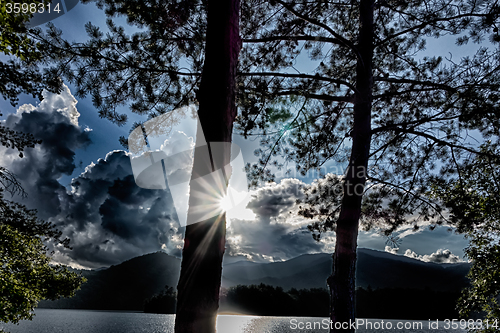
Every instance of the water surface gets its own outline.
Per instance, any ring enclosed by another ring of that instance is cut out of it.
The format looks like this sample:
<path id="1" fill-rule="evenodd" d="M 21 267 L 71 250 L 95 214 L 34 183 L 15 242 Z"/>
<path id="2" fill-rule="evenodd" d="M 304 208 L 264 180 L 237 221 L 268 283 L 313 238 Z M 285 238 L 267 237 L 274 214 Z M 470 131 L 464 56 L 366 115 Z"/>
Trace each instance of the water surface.
<path id="1" fill-rule="evenodd" d="M 33 321 L 24 321 L 17 325 L 0 323 L 0 328 L 12 333 L 174 333 L 174 315 L 105 311 L 54 309 L 37 309 Z M 328 320 L 324 318 L 282 317 L 244 316 L 234 315 L 219 315 L 217 323 L 217 333 L 291 333 L 298 332 L 302 333 L 327 332 Z M 429 321 L 413 321 L 385 320 L 367 319 L 362 327 L 358 327 L 357 333 L 376 332 L 380 333 L 397 332 L 409 332 L 431 333 L 444 332 L 465 333 L 467 330 L 457 329 L 444 329 L 445 323 L 439 322 L 439 329 L 429 328 Z M 397 329 L 398 325 L 406 325 L 407 329 Z"/>

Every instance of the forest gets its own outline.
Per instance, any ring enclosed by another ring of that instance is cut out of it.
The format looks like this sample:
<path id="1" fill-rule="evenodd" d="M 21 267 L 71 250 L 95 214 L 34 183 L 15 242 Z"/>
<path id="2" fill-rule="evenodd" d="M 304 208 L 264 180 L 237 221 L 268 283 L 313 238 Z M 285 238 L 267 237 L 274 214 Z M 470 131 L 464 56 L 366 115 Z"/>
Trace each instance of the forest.
<path id="1" fill-rule="evenodd" d="M 465 0 L 352 0 L 326 1 L 244 0 L 202 1 L 82 0 L 82 4 L 92 4 L 106 15 L 105 23 L 98 25 L 90 21 L 80 28 L 86 35 L 83 41 L 66 40 L 65 30 L 51 22 L 39 28 L 28 25 L 34 13 L 0 6 L 0 95 L 15 108 L 23 95 L 41 100 L 48 92 L 61 94 L 68 83 L 78 99 L 90 98 L 94 113 L 115 125 L 139 128 L 146 136 L 154 132 L 162 136 L 168 129 L 146 129 L 144 124 L 182 107 L 195 105 L 200 130 L 192 140 L 199 149 L 194 150 L 187 211 L 188 223 L 182 231 L 182 260 L 176 294 L 175 333 L 214 332 L 220 299 L 236 300 L 254 312 L 253 301 L 246 305 L 239 294 L 261 295 L 260 287 L 280 299 L 279 313 L 289 299 L 298 300 L 315 291 L 283 290 L 263 286 L 229 289 L 226 296 L 220 293 L 228 222 L 223 208 L 214 217 L 203 214 L 215 198 L 226 196 L 231 172 L 224 169 L 230 163 L 233 134 L 257 140 L 260 146 L 253 154 L 258 159 L 245 167 L 251 189 L 262 188 L 279 180 L 276 175 L 303 176 L 313 169 L 320 176 L 306 185 L 295 202 L 300 206 L 296 215 L 310 222 L 306 230 L 318 244 L 333 239 L 331 275 L 327 278 L 330 319 L 335 323 L 355 320 L 357 302 L 388 301 L 377 289 L 356 292 L 357 249 L 360 232 L 377 231 L 399 246 L 397 231 L 403 226 L 433 230 L 443 225 L 467 237 L 466 259 L 471 261 L 470 284 L 458 298 L 459 316 L 466 317 L 479 312 L 492 319 L 499 317 L 500 232 L 500 104 L 500 6 L 497 1 Z M 48 217 L 48 222 L 38 218 L 36 211 L 19 203 L 25 194 L 55 201 L 71 194 L 58 182 L 62 175 L 69 176 L 75 168 L 74 151 L 61 145 L 63 140 L 43 141 L 37 127 L 11 128 L 3 121 L 0 127 L 0 142 L 9 157 L 1 160 L 12 168 L 33 157 L 38 148 L 61 153 L 69 164 L 54 176 L 57 163 L 35 172 L 36 162 L 18 176 L 2 165 L 0 171 L 2 278 L 10 283 L 2 291 L 2 320 L 15 322 L 33 317 L 31 312 L 39 300 L 73 295 L 85 279 L 62 266 L 49 266 L 51 250 L 45 240 L 71 257 L 70 240 L 57 228 L 65 228 L 79 213 Z M 84 221 L 121 241 L 131 234 L 117 219 L 100 220 L 106 209 L 98 209 L 99 221 Z M 42 194 L 24 192 L 31 182 L 20 183 L 18 179 L 33 174 L 53 182 L 37 188 Z M 65 120 L 58 128 L 61 133 L 84 130 Z M 341 174 L 324 173 L 322 167 L 340 164 Z M 132 148 L 125 136 L 118 139 L 125 150 Z M 196 180 L 207 175 L 215 178 L 202 184 Z M 80 132 L 81 146 L 88 144 L 86 134 Z M 289 212 L 278 210 L 273 218 L 282 218 Z M 452 46 L 427 48 L 432 42 Z M 89 242 L 86 249 L 95 250 L 95 243 Z M 457 297 L 441 295 L 446 302 Z M 7 117 L 23 114 L 17 109 Z M 412 295 L 425 304 L 427 298 Z M 130 118 L 139 120 L 135 124 L 126 123 Z M 81 184 L 75 181 L 70 187 L 76 188 Z M 387 289 L 385 295 L 397 296 Z M 162 159 L 163 173 L 168 172 Z M 51 1 L 34 1 L 43 5 Z"/>
<path id="2" fill-rule="evenodd" d="M 291 289 L 286 291 L 279 287 L 262 284 L 248 286 L 240 285 L 222 290 L 221 295 L 219 312 L 263 316 L 312 317 L 328 317 L 329 311 L 329 294 L 327 289 Z M 450 292 L 414 289 L 390 288 L 373 289 L 369 287 L 367 289 L 361 288 L 356 288 L 356 318 L 398 319 L 415 320 L 443 320 L 451 318 L 457 318 L 458 314 L 455 305 L 460 295 L 460 291 Z M 175 314 L 175 294 L 170 286 L 163 292 L 144 301 L 144 312 Z"/>

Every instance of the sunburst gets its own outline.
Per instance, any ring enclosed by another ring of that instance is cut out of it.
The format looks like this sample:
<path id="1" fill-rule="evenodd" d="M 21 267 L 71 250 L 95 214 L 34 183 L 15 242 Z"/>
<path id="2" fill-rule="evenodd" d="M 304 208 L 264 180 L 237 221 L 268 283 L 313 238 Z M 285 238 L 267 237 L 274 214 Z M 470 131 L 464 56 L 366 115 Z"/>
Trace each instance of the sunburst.
<path id="1" fill-rule="evenodd" d="M 222 196 L 219 201 L 219 207 L 223 212 L 227 212 L 228 211 L 234 207 L 234 203 L 231 195 L 230 194 L 231 189 L 229 187 L 226 195 Z"/>

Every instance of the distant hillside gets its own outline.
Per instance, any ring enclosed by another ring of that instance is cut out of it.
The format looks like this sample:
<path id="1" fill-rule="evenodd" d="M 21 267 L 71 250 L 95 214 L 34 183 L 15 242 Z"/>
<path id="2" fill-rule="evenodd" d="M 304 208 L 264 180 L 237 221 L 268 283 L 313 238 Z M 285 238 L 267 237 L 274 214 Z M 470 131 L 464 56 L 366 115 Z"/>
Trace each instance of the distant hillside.
<path id="1" fill-rule="evenodd" d="M 39 307 L 85 309 L 142 311 L 144 300 L 164 290 L 165 285 L 176 287 L 180 271 L 180 259 L 158 252 L 137 257 L 114 266 L 96 271 L 83 271 L 83 275 L 87 278 L 88 282 L 82 285 L 81 290 L 77 291 L 75 297 L 68 299 L 60 299 L 56 301 L 43 301 L 39 303 Z"/>
<path id="2" fill-rule="evenodd" d="M 374 250 L 359 248 L 358 253 L 356 279 L 356 286 L 365 288 L 369 286 L 374 289 L 379 288 L 408 288 L 423 289 L 427 288 L 437 291 L 451 291 L 459 289 L 467 284 L 466 275 L 470 267 L 469 263 L 446 264 L 427 263 L 419 260 Z M 224 267 L 222 284 L 225 288 L 239 284 L 248 285 L 262 283 L 275 286 L 280 286 L 285 289 L 296 288 L 327 288 L 326 279 L 331 274 L 332 258 L 330 254 L 307 254 L 284 262 L 263 264 L 241 262 L 228 265 Z"/>
<path id="3" fill-rule="evenodd" d="M 144 300 L 163 291 L 166 285 L 176 288 L 180 270 L 180 259 L 158 252 L 131 259 L 118 265 L 97 271 L 84 271 L 83 274 L 88 280 L 76 294 L 74 298 L 40 302 L 39 307 L 142 311 Z M 356 282 L 357 287 L 377 289 L 378 288 L 399 288 L 426 289 L 439 292 L 456 291 L 467 284 L 466 275 L 469 269 L 469 263 L 451 264 L 434 264 L 384 252 L 366 249 L 359 249 Z M 293 288 L 327 288 L 326 280 L 331 272 L 332 259 L 330 254 L 312 254 L 301 256 L 284 262 L 263 264 L 248 262 L 238 262 L 224 266 L 222 286 L 226 288 L 237 285 L 264 284 L 281 287 L 286 290 Z"/>
<path id="4" fill-rule="evenodd" d="M 429 289 L 435 291 L 454 291 L 462 288 L 468 284 L 468 280 L 466 276 L 470 268 L 470 263 L 441 264 L 425 262 L 415 259 L 383 252 L 366 249 L 360 249 L 358 252 L 358 270 L 356 276 L 357 281 L 356 286 L 368 288 L 369 284 L 373 289 L 378 288 L 404 288 Z"/>

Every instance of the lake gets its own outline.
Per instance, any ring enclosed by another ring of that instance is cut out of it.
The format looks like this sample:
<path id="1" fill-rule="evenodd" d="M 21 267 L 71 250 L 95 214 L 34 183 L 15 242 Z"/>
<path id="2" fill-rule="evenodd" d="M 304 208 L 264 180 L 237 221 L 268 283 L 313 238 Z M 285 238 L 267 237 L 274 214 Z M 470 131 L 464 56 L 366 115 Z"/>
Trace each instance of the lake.
<path id="1" fill-rule="evenodd" d="M 174 333 L 174 315 L 104 311 L 53 309 L 36 309 L 36 315 L 33 321 L 24 321 L 17 325 L 0 323 L 0 328 L 12 333 Z M 217 323 L 217 333 L 286 333 L 299 332 L 303 333 L 328 332 L 328 320 L 324 318 L 244 316 L 234 315 L 219 315 Z M 444 329 L 446 322 L 439 323 L 426 321 L 407 321 L 393 320 L 359 319 L 358 332 L 376 332 L 380 333 L 395 332 L 420 332 L 425 333 L 446 332 L 463 333 L 468 331 L 460 329 Z M 405 327 L 408 329 L 398 329 L 398 327 Z"/>

